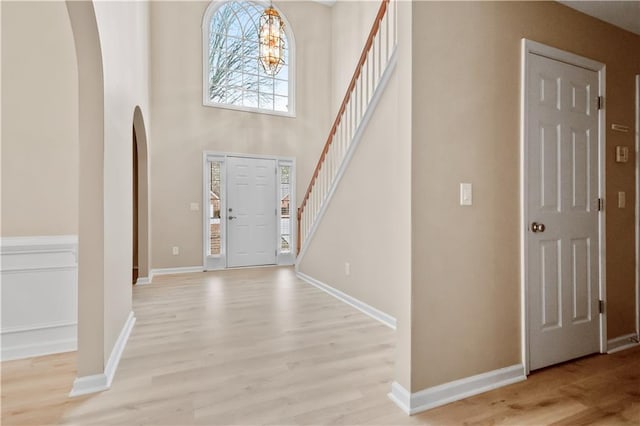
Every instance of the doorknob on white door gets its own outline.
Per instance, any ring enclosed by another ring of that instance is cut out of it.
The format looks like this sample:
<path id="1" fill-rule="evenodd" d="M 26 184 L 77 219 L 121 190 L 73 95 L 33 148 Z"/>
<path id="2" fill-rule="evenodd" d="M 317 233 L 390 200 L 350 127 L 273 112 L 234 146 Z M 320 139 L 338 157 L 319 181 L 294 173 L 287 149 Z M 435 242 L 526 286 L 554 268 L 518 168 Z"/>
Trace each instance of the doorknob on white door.
<path id="1" fill-rule="evenodd" d="M 546 228 L 544 224 L 533 222 L 531 225 L 531 231 L 535 233 L 540 232 L 544 232 Z"/>
<path id="2" fill-rule="evenodd" d="M 237 217 L 235 216 L 228 216 L 228 219 L 231 220 L 235 219 Z"/>

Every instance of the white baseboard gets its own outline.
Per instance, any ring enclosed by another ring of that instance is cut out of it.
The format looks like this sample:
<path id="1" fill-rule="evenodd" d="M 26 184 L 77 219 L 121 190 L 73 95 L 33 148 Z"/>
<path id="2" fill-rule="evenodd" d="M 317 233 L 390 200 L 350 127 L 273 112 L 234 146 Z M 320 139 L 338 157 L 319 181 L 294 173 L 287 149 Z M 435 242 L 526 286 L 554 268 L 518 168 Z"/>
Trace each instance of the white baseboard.
<path id="1" fill-rule="evenodd" d="M 73 235 L 52 236 L 5 237 L 0 239 L 1 308 L 2 314 L 1 328 L 2 348 L 0 356 L 2 361 L 46 355 L 76 350 L 77 344 L 77 237 Z"/>
<path id="2" fill-rule="evenodd" d="M 408 415 L 415 414 L 411 412 L 411 395 L 409 391 L 401 385 L 394 381 L 392 384 L 392 388 L 388 396 L 400 409 Z"/>
<path id="3" fill-rule="evenodd" d="M 116 340 L 105 369 L 105 374 L 107 378 L 107 386 L 110 387 L 114 377 L 122 355 L 136 321 L 136 319 L 133 312 L 130 312 L 117 340 Z"/>
<path id="4" fill-rule="evenodd" d="M 69 396 L 71 397 L 104 391 L 110 388 L 125 347 L 135 323 L 136 319 L 133 312 L 130 312 L 128 317 L 112 350 L 104 372 L 104 373 L 95 375 L 80 377 L 76 378 Z"/>
<path id="5" fill-rule="evenodd" d="M 395 381 L 392 385 L 391 393 L 387 396 L 393 401 L 406 413 L 411 415 L 472 396 L 515 383 L 526 380 L 525 370 L 521 364 L 508 367 L 468 377 L 426 389 L 412 394 Z"/>
<path id="6" fill-rule="evenodd" d="M 618 352 L 638 346 L 640 346 L 640 342 L 638 340 L 638 336 L 634 333 L 624 335 L 616 338 L 608 340 L 607 345 L 607 354 L 612 354 Z"/>
<path id="7" fill-rule="evenodd" d="M 2 332 L 2 343 L 1 360 L 6 361 L 54 354 L 73 351 L 77 350 L 77 325 L 75 322 L 70 324 L 48 325 L 12 330 L 6 330 Z"/>
<path id="8" fill-rule="evenodd" d="M 192 266 L 190 267 L 181 267 L 165 268 L 153 269 L 151 272 L 151 276 L 161 275 L 165 275 L 182 274 L 187 273 L 204 272 L 204 266 Z"/>
<path id="9" fill-rule="evenodd" d="M 138 277 L 136 281 L 136 285 L 147 285 L 151 284 L 151 279 L 148 277 Z"/>
<path id="10" fill-rule="evenodd" d="M 328 285 L 305 274 L 299 271 L 296 271 L 297 276 L 308 283 L 322 290 L 345 303 L 350 305 L 383 324 L 395 330 L 396 328 L 396 319 L 390 315 L 383 312 L 367 304 Z"/>
<path id="11" fill-rule="evenodd" d="M 72 389 L 69 396 L 72 397 L 94 393 L 100 392 L 109 389 L 108 382 L 106 375 L 104 373 L 100 374 L 81 377 L 77 377 L 74 381 Z"/>

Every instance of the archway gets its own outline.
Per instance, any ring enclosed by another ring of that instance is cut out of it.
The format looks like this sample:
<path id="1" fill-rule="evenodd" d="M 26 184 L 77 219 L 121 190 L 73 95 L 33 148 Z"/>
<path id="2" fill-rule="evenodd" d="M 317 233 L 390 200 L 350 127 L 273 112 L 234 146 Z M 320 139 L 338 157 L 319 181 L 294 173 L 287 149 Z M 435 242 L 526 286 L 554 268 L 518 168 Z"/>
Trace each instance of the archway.
<path id="1" fill-rule="evenodd" d="M 150 269 L 149 221 L 148 158 L 148 148 L 145 123 L 140 107 L 136 106 L 133 117 L 133 183 L 133 210 L 132 214 L 133 226 L 133 266 L 134 284 L 147 284 L 151 282 Z"/>
<path id="2" fill-rule="evenodd" d="M 103 301 L 104 287 L 104 86 L 102 54 L 97 22 L 93 2 L 68 0 L 66 3 L 74 39 L 78 64 L 79 106 L 79 199 L 78 224 L 78 345 L 77 378 L 72 394 L 79 394 L 102 385 L 91 380 L 81 380 L 85 378 L 97 377 L 103 373 L 105 365 L 104 358 L 104 305 Z"/>

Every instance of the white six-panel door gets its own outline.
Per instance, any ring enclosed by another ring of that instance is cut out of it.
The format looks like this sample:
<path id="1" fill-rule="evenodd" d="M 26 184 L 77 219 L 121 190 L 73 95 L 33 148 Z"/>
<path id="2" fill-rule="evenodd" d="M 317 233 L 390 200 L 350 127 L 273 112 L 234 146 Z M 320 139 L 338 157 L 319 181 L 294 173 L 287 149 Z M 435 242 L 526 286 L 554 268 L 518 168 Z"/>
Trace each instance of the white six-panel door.
<path id="1" fill-rule="evenodd" d="M 596 72 L 528 52 L 528 85 L 526 89 L 527 123 L 525 154 L 527 165 L 525 210 L 529 228 L 526 234 L 527 253 L 527 285 L 529 364 L 530 369 L 536 369 L 599 351 L 599 290 L 598 166 L 598 76 Z"/>
<path id="2" fill-rule="evenodd" d="M 227 219 L 228 267 L 268 265 L 276 264 L 276 246 L 277 242 L 276 227 L 277 210 L 276 201 L 276 160 L 238 157 L 228 157 L 227 170 L 228 185 L 227 190 L 228 195 L 227 208 Z"/>

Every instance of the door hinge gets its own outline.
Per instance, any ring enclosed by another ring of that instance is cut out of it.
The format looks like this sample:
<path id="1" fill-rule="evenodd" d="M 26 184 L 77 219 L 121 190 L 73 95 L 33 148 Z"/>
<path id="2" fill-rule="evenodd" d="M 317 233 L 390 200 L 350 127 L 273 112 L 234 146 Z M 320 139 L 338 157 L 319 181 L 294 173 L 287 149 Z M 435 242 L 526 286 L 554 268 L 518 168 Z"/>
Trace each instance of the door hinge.
<path id="1" fill-rule="evenodd" d="M 597 109 L 600 110 L 604 109 L 604 100 L 603 96 L 598 96 L 597 99 Z"/>
<path id="2" fill-rule="evenodd" d="M 602 314 L 605 312 L 605 301 L 603 300 L 599 300 L 599 313 Z"/>
<path id="3" fill-rule="evenodd" d="M 603 198 L 598 198 L 598 211 L 603 211 L 604 209 L 604 202 Z"/>

